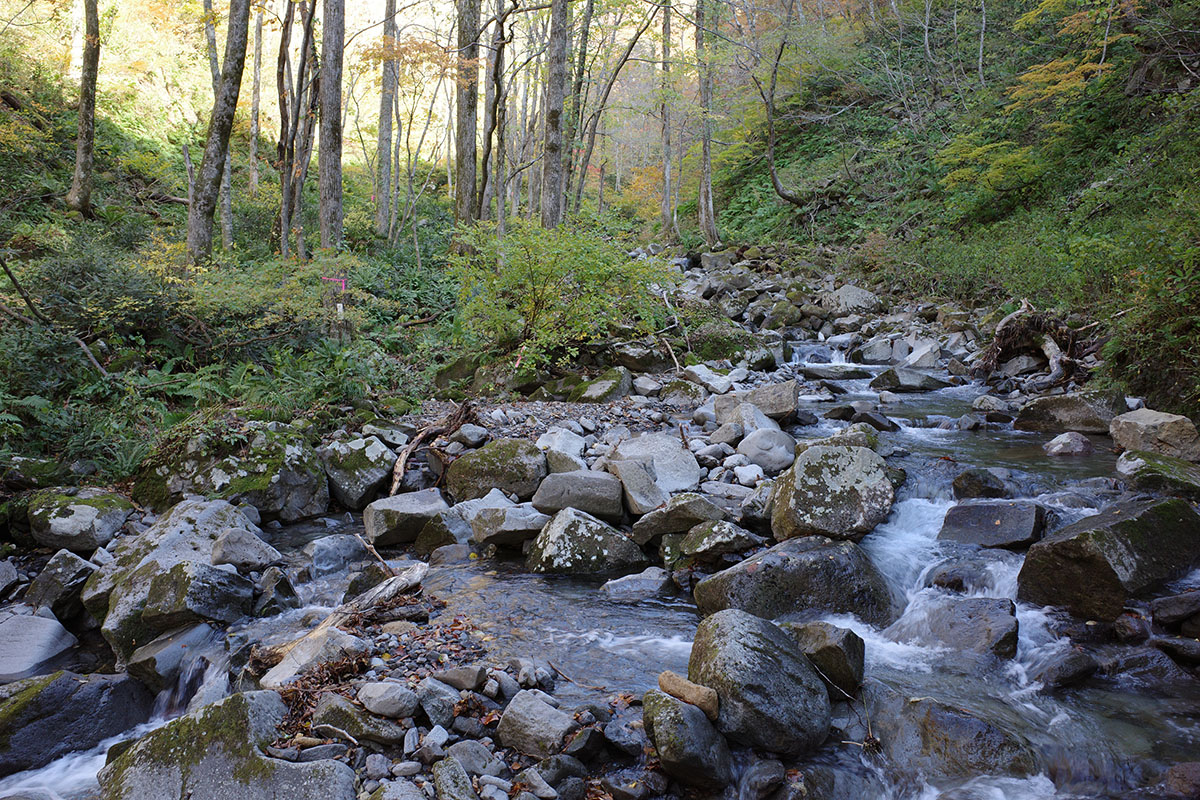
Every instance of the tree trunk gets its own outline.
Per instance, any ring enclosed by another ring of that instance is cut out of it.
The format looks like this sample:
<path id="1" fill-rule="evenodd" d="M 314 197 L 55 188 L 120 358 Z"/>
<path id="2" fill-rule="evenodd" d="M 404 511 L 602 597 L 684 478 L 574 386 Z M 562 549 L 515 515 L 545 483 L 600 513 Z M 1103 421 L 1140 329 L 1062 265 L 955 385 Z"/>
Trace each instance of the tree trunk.
<path id="1" fill-rule="evenodd" d="M 257 12 L 255 22 L 255 35 L 250 132 L 250 165 L 249 188 L 251 196 L 256 196 L 259 184 L 258 143 L 260 132 L 260 105 L 262 50 L 262 38 L 264 14 L 261 8 Z"/>
<path id="2" fill-rule="evenodd" d="M 566 195 L 570 194 L 574 173 L 575 160 L 572 155 L 576 148 L 585 110 L 585 96 L 583 85 L 586 69 L 586 60 L 590 31 L 590 27 L 594 12 L 594 0 L 587 0 L 582 20 L 579 40 L 577 48 L 572 85 L 570 108 L 566 120 L 565 140 L 568 151 L 566 161 Z M 587 179 L 581 175 L 581 180 Z"/>
<path id="3" fill-rule="evenodd" d="M 343 237 L 342 136 L 341 102 L 344 41 L 345 37 L 345 0 L 323 0 L 323 27 L 321 61 L 319 172 L 319 214 L 322 249 L 341 248 Z"/>
<path id="4" fill-rule="evenodd" d="M 222 244 L 225 249 L 233 248 L 233 230 L 231 189 L 232 171 L 231 166 L 232 156 L 227 146 L 222 172 L 219 194 L 220 219 L 222 235 Z M 203 0 L 205 15 L 205 31 L 214 99 L 221 90 L 222 75 L 218 57 L 215 27 L 215 14 L 211 0 Z"/>
<path id="5" fill-rule="evenodd" d="M 984 71 L 984 52 L 985 36 L 987 23 L 986 0 L 981 0 L 981 17 L 978 50 L 978 58 L 977 63 L 978 75 L 981 85 L 986 86 L 986 79 Z"/>
<path id="6" fill-rule="evenodd" d="M 221 183 L 221 173 L 228 154 L 229 142 L 239 94 L 247 47 L 250 0 L 231 0 L 231 4 L 223 69 L 219 91 L 216 95 L 207 135 L 205 150 L 197 177 L 193 201 L 189 209 L 187 244 L 188 255 L 192 263 L 200 263 L 211 255 L 213 217 Z"/>
<path id="7" fill-rule="evenodd" d="M 701 234 L 710 248 L 718 243 L 720 238 L 716 224 L 712 193 L 712 177 L 711 154 L 712 127 L 711 122 L 713 85 L 713 74 L 706 47 L 705 16 L 705 0 L 697 0 L 695 46 L 699 77 L 699 84 L 701 123 L 701 171 L 698 196 L 698 220 Z M 714 13 L 713 26 L 716 22 Z"/>
<path id="8" fill-rule="evenodd" d="M 562 119 L 565 93 L 567 40 L 569 33 L 567 24 L 568 0 L 552 0 L 548 52 L 549 64 L 546 97 L 541 196 L 541 222 L 543 227 L 548 229 L 557 227 L 562 220 L 564 204 Z"/>
<path id="9" fill-rule="evenodd" d="M 380 237 L 388 236 L 391 225 L 392 179 L 392 127 L 397 79 L 396 64 L 393 58 L 397 32 L 395 0 L 386 0 L 383 39 L 389 55 L 383 62 L 378 136 L 376 158 L 377 164 L 375 233 Z"/>
<path id="10" fill-rule="evenodd" d="M 481 0 L 457 0 L 458 10 L 457 42 L 458 50 L 457 112 L 455 138 L 455 218 L 461 223 L 472 223 L 478 216 L 476 205 L 477 159 L 478 47 Z"/>
<path id="11" fill-rule="evenodd" d="M 69 207 L 91 217 L 91 204 L 90 200 L 93 184 L 95 107 L 97 77 L 100 51 L 99 24 L 97 0 L 85 0 L 85 33 L 83 43 L 83 52 L 77 134 L 76 163 L 71 187 L 65 200 Z"/>
<path id="12" fill-rule="evenodd" d="M 670 240 L 678 239 L 672 202 L 672 147 L 670 123 L 670 109 L 672 84 L 671 79 L 671 0 L 664 0 L 663 7 L 662 35 L 663 39 L 661 91 L 663 95 L 661 107 L 662 121 L 662 145 L 663 187 L 660 214 L 663 236 Z"/>

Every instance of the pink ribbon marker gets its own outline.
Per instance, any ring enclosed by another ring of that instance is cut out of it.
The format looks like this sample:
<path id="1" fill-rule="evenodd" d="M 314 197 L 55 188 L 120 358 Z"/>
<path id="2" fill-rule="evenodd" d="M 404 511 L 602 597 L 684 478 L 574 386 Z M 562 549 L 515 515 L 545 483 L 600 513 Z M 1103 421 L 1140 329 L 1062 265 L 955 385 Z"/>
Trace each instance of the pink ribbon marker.
<path id="1" fill-rule="evenodd" d="M 324 280 L 339 283 L 341 292 L 346 292 L 346 278 L 328 277 L 322 276 L 320 280 Z"/>

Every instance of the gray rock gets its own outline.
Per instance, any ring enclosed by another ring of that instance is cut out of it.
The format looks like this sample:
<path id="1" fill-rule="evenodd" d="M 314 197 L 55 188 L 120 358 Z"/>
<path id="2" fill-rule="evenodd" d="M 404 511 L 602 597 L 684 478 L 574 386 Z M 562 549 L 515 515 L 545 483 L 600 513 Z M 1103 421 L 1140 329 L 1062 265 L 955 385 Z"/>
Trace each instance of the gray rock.
<path id="1" fill-rule="evenodd" d="M 644 375 L 634 378 L 633 385 L 634 391 L 639 395 L 652 397 L 657 395 L 662 388 L 662 384 L 658 381 Z"/>
<path id="2" fill-rule="evenodd" d="M 1018 570 L 1023 562 L 1022 554 L 1006 550 L 980 548 L 969 545 L 962 545 L 946 542 L 938 546 L 944 558 L 925 573 L 925 585 L 960 593 L 967 592 L 977 593 L 989 589 L 996 589 L 997 573 L 992 568 L 1001 565 Z"/>
<path id="3" fill-rule="evenodd" d="M 482 445 L 490 438 L 490 434 L 486 428 L 471 423 L 467 423 L 462 426 L 449 437 L 450 441 L 459 443 L 470 448 L 476 448 Z"/>
<path id="4" fill-rule="evenodd" d="M 68 550 L 59 550 L 47 563 L 40 574 L 32 581 L 26 592 L 24 602 L 36 608 L 49 608 L 57 619 L 67 621 L 79 615 L 83 610 L 81 592 L 91 574 L 97 570 L 96 565 L 81 558 Z"/>
<path id="5" fill-rule="evenodd" d="M 57 664 L 62 662 L 71 648 L 76 644 L 76 638 L 55 619 L 29 613 L 21 614 L 6 609 L 0 611 L 0 684 L 47 673 Z"/>
<path id="6" fill-rule="evenodd" d="M 698 583 L 694 589 L 696 602 L 702 614 L 711 614 L 724 609 L 739 609 L 764 618 L 773 619 L 797 613 L 819 611 L 854 614 L 874 625 L 885 625 L 896 619 L 895 601 L 886 581 L 861 548 L 851 542 L 835 542 L 823 537 L 804 537 L 786 541 L 759 553 Z"/>
<path id="7" fill-rule="evenodd" d="M 673 595 L 674 586 L 669 574 L 663 568 L 651 566 L 642 572 L 611 580 L 602 585 L 600 591 L 611 601 L 625 603 L 634 603 Z"/>
<path id="8" fill-rule="evenodd" d="M 454 716 L 454 707 L 461 699 L 461 694 L 457 689 L 431 677 L 425 677 L 416 688 L 416 693 L 422 708 L 433 724 L 448 727 L 453 724 Z"/>
<path id="9" fill-rule="evenodd" d="M 301 603 L 298 594 L 285 573 L 278 567 L 269 567 L 262 575 L 256 585 L 257 596 L 252 611 L 255 617 L 273 616 L 287 610 L 301 608 Z"/>
<path id="10" fill-rule="evenodd" d="M 800 384 L 794 379 L 778 383 L 770 383 L 755 388 L 746 393 L 745 402 L 750 403 L 764 414 L 774 420 L 787 420 L 797 413 L 800 393 Z"/>
<path id="11" fill-rule="evenodd" d="M 548 514 L 553 514 L 565 508 L 572 508 L 606 520 L 618 521 L 624 513 L 622 497 L 622 484 L 617 477 L 609 473 L 587 470 L 579 470 L 571 472 L 552 473 L 543 480 L 532 500 L 533 505 L 538 511 Z"/>
<path id="12" fill-rule="evenodd" d="M 967 598 L 940 596 L 926 599 L 919 614 L 909 613 L 884 632 L 894 640 L 936 646 L 945 646 L 956 650 L 996 656 L 1000 658 L 1012 658 L 1016 652 L 1018 636 L 1018 622 L 1015 616 L 1015 606 L 1011 600 L 994 598 Z"/>
<path id="13" fill-rule="evenodd" d="M 643 696 L 643 717 L 646 733 L 654 744 L 664 771 L 685 785 L 703 788 L 720 788 L 733 781 L 732 759 L 726 741 L 714 728 L 701 709 L 656 690 L 651 690 Z"/>
<path id="14" fill-rule="evenodd" d="M 690 530 L 681 541 L 679 547 L 681 554 L 701 563 L 715 562 L 722 555 L 738 553 L 763 545 L 766 540 L 727 521 L 712 521 L 701 523 Z"/>
<path id="15" fill-rule="evenodd" d="M 502 508 L 484 509 L 474 516 L 472 523 L 472 541 L 481 546 L 491 545 L 507 547 L 516 547 L 537 536 L 550 520 L 550 516 L 539 511 L 530 503 Z"/>
<path id="16" fill-rule="evenodd" d="M 219 536 L 213 546 L 211 561 L 213 565 L 230 564 L 243 573 L 259 572 L 271 565 L 281 564 L 284 560 L 281 554 L 254 532 L 243 528 L 229 528 Z"/>
<path id="17" fill-rule="evenodd" d="M 869 384 L 870 388 L 880 391 L 884 390 L 899 393 L 911 393 L 935 391 L 952 385 L 947 381 L 924 372 L 902 367 L 895 367 L 879 374 Z"/>
<path id="18" fill-rule="evenodd" d="M 447 747 L 447 754 L 458 761 L 468 775 L 477 776 L 499 773 L 504 767 L 483 744 L 475 740 L 465 739 Z"/>
<path id="19" fill-rule="evenodd" d="M 1069 394 L 1037 398 L 1023 406 L 1018 413 L 1014 426 L 1017 430 L 1052 433 L 1071 431 L 1086 433 L 1107 434 L 1114 418 L 1126 410 L 1124 399 L 1120 395 L 1095 392 L 1079 392 Z"/>
<path id="20" fill-rule="evenodd" d="M 606 468 L 621 481 L 624 500 L 628 511 L 635 515 L 644 515 L 666 503 L 668 498 L 655 481 L 655 476 L 652 470 L 652 463 L 635 461 L 610 460 Z"/>
<path id="21" fill-rule="evenodd" d="M 548 473 L 546 457 L 534 443 L 521 439 L 502 439 L 491 442 L 480 449 L 461 456 L 450 465 L 446 475 L 447 490 L 457 503 L 484 497 L 495 488 L 506 494 L 516 494 L 520 500 L 529 500 Z"/>
<path id="22" fill-rule="evenodd" d="M 1114 417 L 1110 425 L 1109 432 L 1116 446 L 1129 450 L 1147 451 L 1191 461 L 1200 461 L 1200 435 L 1194 423 L 1186 417 L 1142 408 Z"/>
<path id="23" fill-rule="evenodd" d="M 235 572 L 225 570 L 208 564 L 184 562 L 156 575 L 151 581 L 141 620 L 143 626 L 156 634 L 181 626 L 205 620 L 233 623 L 249 612 L 253 596 L 253 583 Z"/>
<path id="24" fill-rule="evenodd" d="M 684 369 L 683 375 L 686 379 L 702 386 L 714 394 L 720 395 L 729 392 L 732 387 L 732 382 L 728 377 L 719 374 L 703 364 L 689 366 Z"/>
<path id="25" fill-rule="evenodd" d="M 647 514 L 633 525 L 632 536 L 636 543 L 643 545 L 666 534 L 687 532 L 700 523 L 725 519 L 727 515 L 724 509 L 701 495 L 693 493 L 684 493 L 673 497 L 663 506 Z"/>
<path id="26" fill-rule="evenodd" d="M 1083 434 L 1073 431 L 1069 431 L 1059 435 L 1043 445 L 1043 450 L 1047 455 L 1056 456 L 1083 455 L 1090 454 L 1094 448 L 1090 441 Z"/>
<path id="27" fill-rule="evenodd" d="M 487 679 L 487 672 L 486 668 L 478 664 L 460 666 L 435 672 L 431 677 L 458 690 L 474 691 L 482 688 Z"/>
<path id="28" fill-rule="evenodd" d="M 305 547 L 304 551 L 311 561 L 309 568 L 312 577 L 319 578 L 342 571 L 352 564 L 369 558 L 369 554 L 360 538 L 352 534 L 333 534 L 315 540 Z"/>
<path id="29" fill-rule="evenodd" d="M 785 624 L 781 626 L 793 636 L 828 688 L 831 701 L 842 701 L 855 696 L 864 680 L 865 645 L 862 639 L 853 631 L 820 621 L 798 624 Z"/>
<path id="30" fill-rule="evenodd" d="M 207 623 L 202 622 L 167 632 L 135 650 L 128 662 L 127 671 L 149 689 L 157 693 L 169 686 L 173 686 L 177 677 L 196 659 L 216 651 L 223 651 L 223 634 Z"/>
<path id="31" fill-rule="evenodd" d="M 605 523 L 581 511 L 568 508 L 557 513 L 534 540 L 527 557 L 527 567 L 531 572 L 566 574 L 597 574 L 616 571 L 626 572 L 646 565 L 647 559 L 637 544 Z"/>
<path id="32" fill-rule="evenodd" d="M 498 740 L 503 746 L 512 748 L 526 755 L 538 758 L 546 758 L 560 751 L 566 737 L 577 725 L 571 717 L 544 702 L 533 692 L 527 690 L 516 693 L 503 713 L 497 731 Z"/>
<path id="33" fill-rule="evenodd" d="M 605 372 L 592 381 L 582 383 L 573 390 L 568 398 L 574 402 L 587 403 L 604 403 L 620 399 L 629 395 L 632 388 L 632 375 L 628 369 L 619 366 Z"/>
<path id="34" fill-rule="evenodd" d="M 0 751 L 0 777 L 27 770 L 40 768 L 71 752 L 89 750 L 108 738 L 118 735 L 149 719 L 154 696 L 135 680 L 123 675 L 79 675 L 68 672 L 58 672 L 48 676 L 17 681 L 0 687 L 0 739 L 5 745 Z"/>
<path id="35" fill-rule="evenodd" d="M 409 493 L 397 495 L 373 502 L 366 507 L 363 517 L 366 539 L 376 546 L 391 546 L 414 541 L 425 525 L 434 517 L 450 508 L 438 489 L 432 488 Z"/>
<path id="36" fill-rule="evenodd" d="M 306 635 L 291 648 L 279 663 L 265 674 L 259 684 L 266 689 L 274 689 L 286 685 L 308 669 L 319 664 L 369 652 L 372 647 L 364 640 L 335 628 L 329 628 Z"/>
<path id="37" fill-rule="evenodd" d="M 938 536 L 939 540 L 978 545 L 990 548 L 1022 548 L 1035 542 L 1041 537 L 1045 527 L 1045 508 L 1039 504 L 1030 502 L 993 502 L 964 503 L 953 507 L 947 513 Z"/>
<path id="38" fill-rule="evenodd" d="M 21 579 L 17 570 L 11 559 L 0 560 L 0 598 L 8 593 L 10 589 L 19 583 Z"/>
<path id="39" fill-rule="evenodd" d="M 97 489 L 84 488 L 77 490 L 45 490 L 35 493 L 29 501 L 28 516 L 31 537 L 41 546 L 56 549 L 66 549 L 85 556 L 110 542 L 134 510 L 134 506 L 124 497 Z"/>
<path id="40" fill-rule="evenodd" d="M 322 733 L 327 736 L 342 738 L 337 732 L 351 735 L 357 742 L 368 741 L 384 745 L 399 744 L 404 740 L 406 729 L 394 722 L 385 720 L 363 711 L 346 698 L 333 692 L 326 692 L 320 695 L 312 717 L 312 729 L 320 734 L 323 727 L 327 729 Z"/>
<path id="41" fill-rule="evenodd" d="M 709 437 L 710 441 L 715 445 L 719 445 L 726 444 L 732 446 L 737 445 L 745 435 L 745 431 L 743 427 L 740 423 L 732 422 L 725 422 L 715 431 Z M 702 450 L 696 453 L 698 460 L 704 451 Z M 705 451 L 710 448 L 704 448 Z"/>
<path id="42" fill-rule="evenodd" d="M 401 719 L 411 717 L 416 713 L 419 703 L 416 693 L 400 682 L 392 681 L 379 681 L 364 684 L 358 689 L 357 698 L 367 710 L 374 714 L 395 719 Z"/>
<path id="43" fill-rule="evenodd" d="M 828 694 L 825 686 L 793 639 L 772 623 L 738 610 L 729 609 L 712 615 L 701 622 L 696 633 L 689 664 L 688 679 L 717 691 L 720 699 L 717 728 L 734 741 L 764 751 L 795 755 L 810 751 L 822 744 L 830 728 L 831 712 Z"/>
<path id="44" fill-rule="evenodd" d="M 882 310 L 883 304 L 879 297 L 872 292 L 852 284 L 845 284 L 836 290 L 821 297 L 820 301 L 822 306 L 830 311 L 833 316 L 844 316 L 858 312 L 869 313 Z"/>
<path id="45" fill-rule="evenodd" d="M 537 439 L 536 446 L 546 453 L 548 467 L 551 473 L 581 470 L 588 468 L 582 457 L 586 446 L 585 440 L 579 435 L 565 429 L 558 428 L 549 430 Z"/>
<path id="46" fill-rule="evenodd" d="M 1176 625 L 1192 617 L 1200 614 L 1200 591 L 1189 591 L 1184 593 L 1158 598 L 1152 601 L 1150 605 L 1154 621 L 1158 624 L 1166 626 Z"/>
<path id="47" fill-rule="evenodd" d="M 1110 621 L 1117 617 L 1131 598 L 1143 596 L 1165 582 L 1181 575 L 1200 562 L 1200 516 L 1182 499 L 1118 503 L 1100 514 L 1075 522 L 1031 546 L 1018 578 L 1018 598 L 1034 604 L 1062 606 L 1078 617 Z"/>
<path id="48" fill-rule="evenodd" d="M 1008 496 L 1008 489 L 1004 481 L 991 470 L 980 468 L 971 468 L 964 471 L 954 478 L 952 484 L 953 494 L 956 499 L 987 498 L 1003 498 Z"/>
<path id="49" fill-rule="evenodd" d="M 747 457 L 751 463 L 761 467 L 767 474 L 774 474 L 790 467 L 795 460 L 795 440 L 785 432 L 763 428 L 755 431 L 746 436 L 737 447 L 737 452 Z"/>
<path id="50" fill-rule="evenodd" d="M 378 425 L 369 423 L 362 426 L 362 433 L 364 437 L 375 437 L 391 448 L 400 448 L 409 443 L 409 435 L 398 427 L 394 427 L 386 425 Z"/>
<path id="51" fill-rule="evenodd" d="M 1117 462 L 1116 471 L 1134 487 L 1140 490 L 1177 496 L 1200 502 L 1200 465 L 1170 456 L 1144 451 L 1129 451 L 1122 453 Z"/>
<path id="52" fill-rule="evenodd" d="M 339 441 L 334 441 L 317 451 L 329 479 L 333 495 L 346 508 L 358 510 L 377 497 L 389 484 L 397 455 L 375 436 Z"/>
<path id="53" fill-rule="evenodd" d="M 328 759 L 303 764 L 264 757 L 259 750 L 273 742 L 287 709 L 277 693 L 262 691 L 236 695 L 175 720 L 143 737 L 102 770 L 99 777 L 104 800 L 183 800 L 203 798 L 214 800 L 271 800 L 285 797 L 291 800 L 357 800 L 354 771 L 344 763 Z"/>
<path id="54" fill-rule="evenodd" d="M 817 445 L 809 447 L 797 456 L 794 465 L 775 482 L 772 522 L 773 533 L 778 540 L 815 535 L 858 540 L 888 518 L 895 496 L 895 490 L 884 461 L 873 450 L 863 447 Z"/>
<path id="55" fill-rule="evenodd" d="M 610 456 L 613 461 L 626 460 L 648 463 L 653 471 L 657 485 L 666 494 L 691 491 L 697 487 L 704 474 L 693 455 L 676 436 L 665 434 L 645 434 L 620 443 Z"/>

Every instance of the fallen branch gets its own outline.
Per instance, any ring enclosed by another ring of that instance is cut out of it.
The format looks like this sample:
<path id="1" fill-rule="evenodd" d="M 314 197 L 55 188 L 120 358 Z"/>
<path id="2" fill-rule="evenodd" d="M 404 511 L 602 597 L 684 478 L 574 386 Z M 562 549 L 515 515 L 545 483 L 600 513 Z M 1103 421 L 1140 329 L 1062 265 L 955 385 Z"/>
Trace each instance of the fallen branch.
<path id="1" fill-rule="evenodd" d="M 389 496 L 395 495 L 398 491 L 406 470 L 408 461 L 414 452 L 426 441 L 447 434 L 451 434 L 459 429 L 473 417 L 473 412 L 469 401 L 463 401 L 448 418 L 444 417 L 440 420 L 425 427 L 414 436 L 413 440 L 402 449 L 393 468 L 392 479 Z"/>
<path id="2" fill-rule="evenodd" d="M 39 321 L 51 328 L 55 328 L 54 322 L 40 312 L 33 303 L 31 298 L 9 268 L 5 258 L 0 257 L 0 265 L 30 311 Z M 109 373 L 99 362 L 84 341 L 72 332 L 66 332 L 67 336 L 79 346 L 92 366 L 104 377 L 108 377 Z M 31 326 L 35 325 L 35 321 L 20 314 L 0 301 L 0 310 L 19 321 Z"/>
<path id="3" fill-rule="evenodd" d="M 571 683 L 583 688 L 600 691 L 607 691 L 606 686 L 596 685 L 592 685 L 581 682 L 571 677 L 564 672 L 556 665 L 552 662 L 548 662 L 549 666 L 564 679 Z"/>

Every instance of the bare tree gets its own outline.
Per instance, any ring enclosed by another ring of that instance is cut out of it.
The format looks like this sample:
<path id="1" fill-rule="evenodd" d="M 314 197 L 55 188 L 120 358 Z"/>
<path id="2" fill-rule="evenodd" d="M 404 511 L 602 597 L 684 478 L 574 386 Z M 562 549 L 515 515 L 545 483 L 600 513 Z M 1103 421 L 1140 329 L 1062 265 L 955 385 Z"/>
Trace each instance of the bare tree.
<path id="1" fill-rule="evenodd" d="M 695 46 L 699 78 L 700 111 L 701 117 L 701 170 L 698 195 L 698 219 L 701 233 L 710 248 L 721 240 L 716 224 L 712 192 L 712 167 L 711 163 L 713 71 L 707 48 L 705 0 L 697 0 L 695 15 Z M 718 26 L 715 13 L 711 22 L 714 29 Z"/>
<path id="2" fill-rule="evenodd" d="M 71 187 L 66 198 L 67 206 L 91 217 L 91 196 L 93 185 L 95 111 L 96 89 L 100 51 L 99 22 L 97 0 L 84 0 L 85 14 L 85 27 L 77 135 L 75 168 Z"/>
<path id="3" fill-rule="evenodd" d="M 564 109 L 566 115 L 565 138 L 569 153 L 577 147 L 577 138 L 580 134 L 586 103 L 586 95 L 584 87 L 591 23 L 594 12 L 594 0 L 587 0 L 581 23 L 580 33 L 576 51 L 576 57 L 569 108 Z M 566 194 L 570 194 L 574 173 L 575 160 L 569 156 L 566 160 Z M 581 181 L 586 179 L 581 176 Z"/>
<path id="4" fill-rule="evenodd" d="M 320 114 L 320 139 L 318 164 L 319 182 L 319 212 L 322 248 L 341 248 L 343 237 L 342 131 L 341 99 L 344 43 L 345 39 L 345 0 L 323 0 L 323 29 L 321 59 Z"/>
<path id="5" fill-rule="evenodd" d="M 458 0 L 457 42 L 458 50 L 457 109 L 455 136 L 455 217 L 460 222 L 469 223 L 477 218 L 476 184 L 477 180 L 476 159 L 477 155 L 478 51 L 481 0 Z"/>
<path id="6" fill-rule="evenodd" d="M 566 53 L 569 34 L 568 25 L 568 0 L 553 0 L 551 6 L 551 18 L 549 40 L 549 65 L 546 92 L 541 197 L 541 223 L 544 228 L 556 228 L 562 220 L 564 205 L 562 117 L 563 113 L 566 77 Z"/>
<path id="7" fill-rule="evenodd" d="M 213 216 L 221 183 L 221 173 L 228 154 L 229 140 L 237 105 L 247 48 L 250 0 L 231 0 L 225 54 L 220 89 L 216 95 L 209 126 L 204 154 L 197 177 L 189 210 L 187 248 L 190 260 L 194 263 L 201 262 L 211 254 Z"/>
<path id="8" fill-rule="evenodd" d="M 249 191 L 252 196 L 257 195 L 259 181 L 258 148 L 258 141 L 260 133 L 260 105 L 262 50 L 262 37 L 264 17 L 263 7 L 259 6 L 257 10 L 255 21 L 255 34 L 250 131 L 250 164 Z"/>
<path id="9" fill-rule="evenodd" d="M 286 0 L 282 23 L 276 80 L 280 113 L 280 136 L 277 146 L 281 191 L 280 222 L 280 250 L 285 257 L 290 254 L 290 237 L 295 233 L 297 256 L 303 260 L 305 256 L 302 215 L 303 190 L 311 159 L 319 92 L 319 77 L 313 32 L 316 3 L 299 0 Z M 298 66 L 293 75 L 290 58 L 291 33 L 298 10 L 303 29 L 301 43 L 298 53 Z"/>
<path id="10" fill-rule="evenodd" d="M 223 165 L 219 197 L 220 217 L 223 248 L 230 249 L 233 244 L 233 227 L 231 189 L 232 177 L 232 159 L 230 151 L 226 148 L 225 161 Z M 218 59 L 215 24 L 216 18 L 212 0 L 202 0 L 205 14 L 204 23 L 214 99 L 221 90 L 222 73 Z"/>
<path id="11" fill-rule="evenodd" d="M 985 36 L 987 24 L 987 19 L 986 0 L 980 0 L 980 8 L 981 12 L 980 27 L 978 50 L 978 75 L 981 85 L 986 86 L 986 79 L 984 71 L 984 52 Z"/>
<path id="12" fill-rule="evenodd" d="M 674 240 L 678 236 L 672 199 L 671 128 L 671 117 L 670 112 L 672 85 L 671 74 L 671 19 L 672 13 L 671 0 L 663 0 L 662 42 L 662 72 L 661 81 L 662 101 L 661 105 L 662 127 L 661 135 L 662 147 L 663 181 L 662 199 L 660 209 L 661 227 L 663 236 Z"/>
<path id="13" fill-rule="evenodd" d="M 375 219 L 377 236 L 383 237 L 388 236 L 391 222 L 392 178 L 392 123 L 397 83 L 397 70 L 393 51 L 396 45 L 397 26 L 395 21 L 396 9 L 396 0 L 386 0 L 383 38 L 386 51 L 382 66 L 381 92 L 377 148 L 376 212 Z"/>

